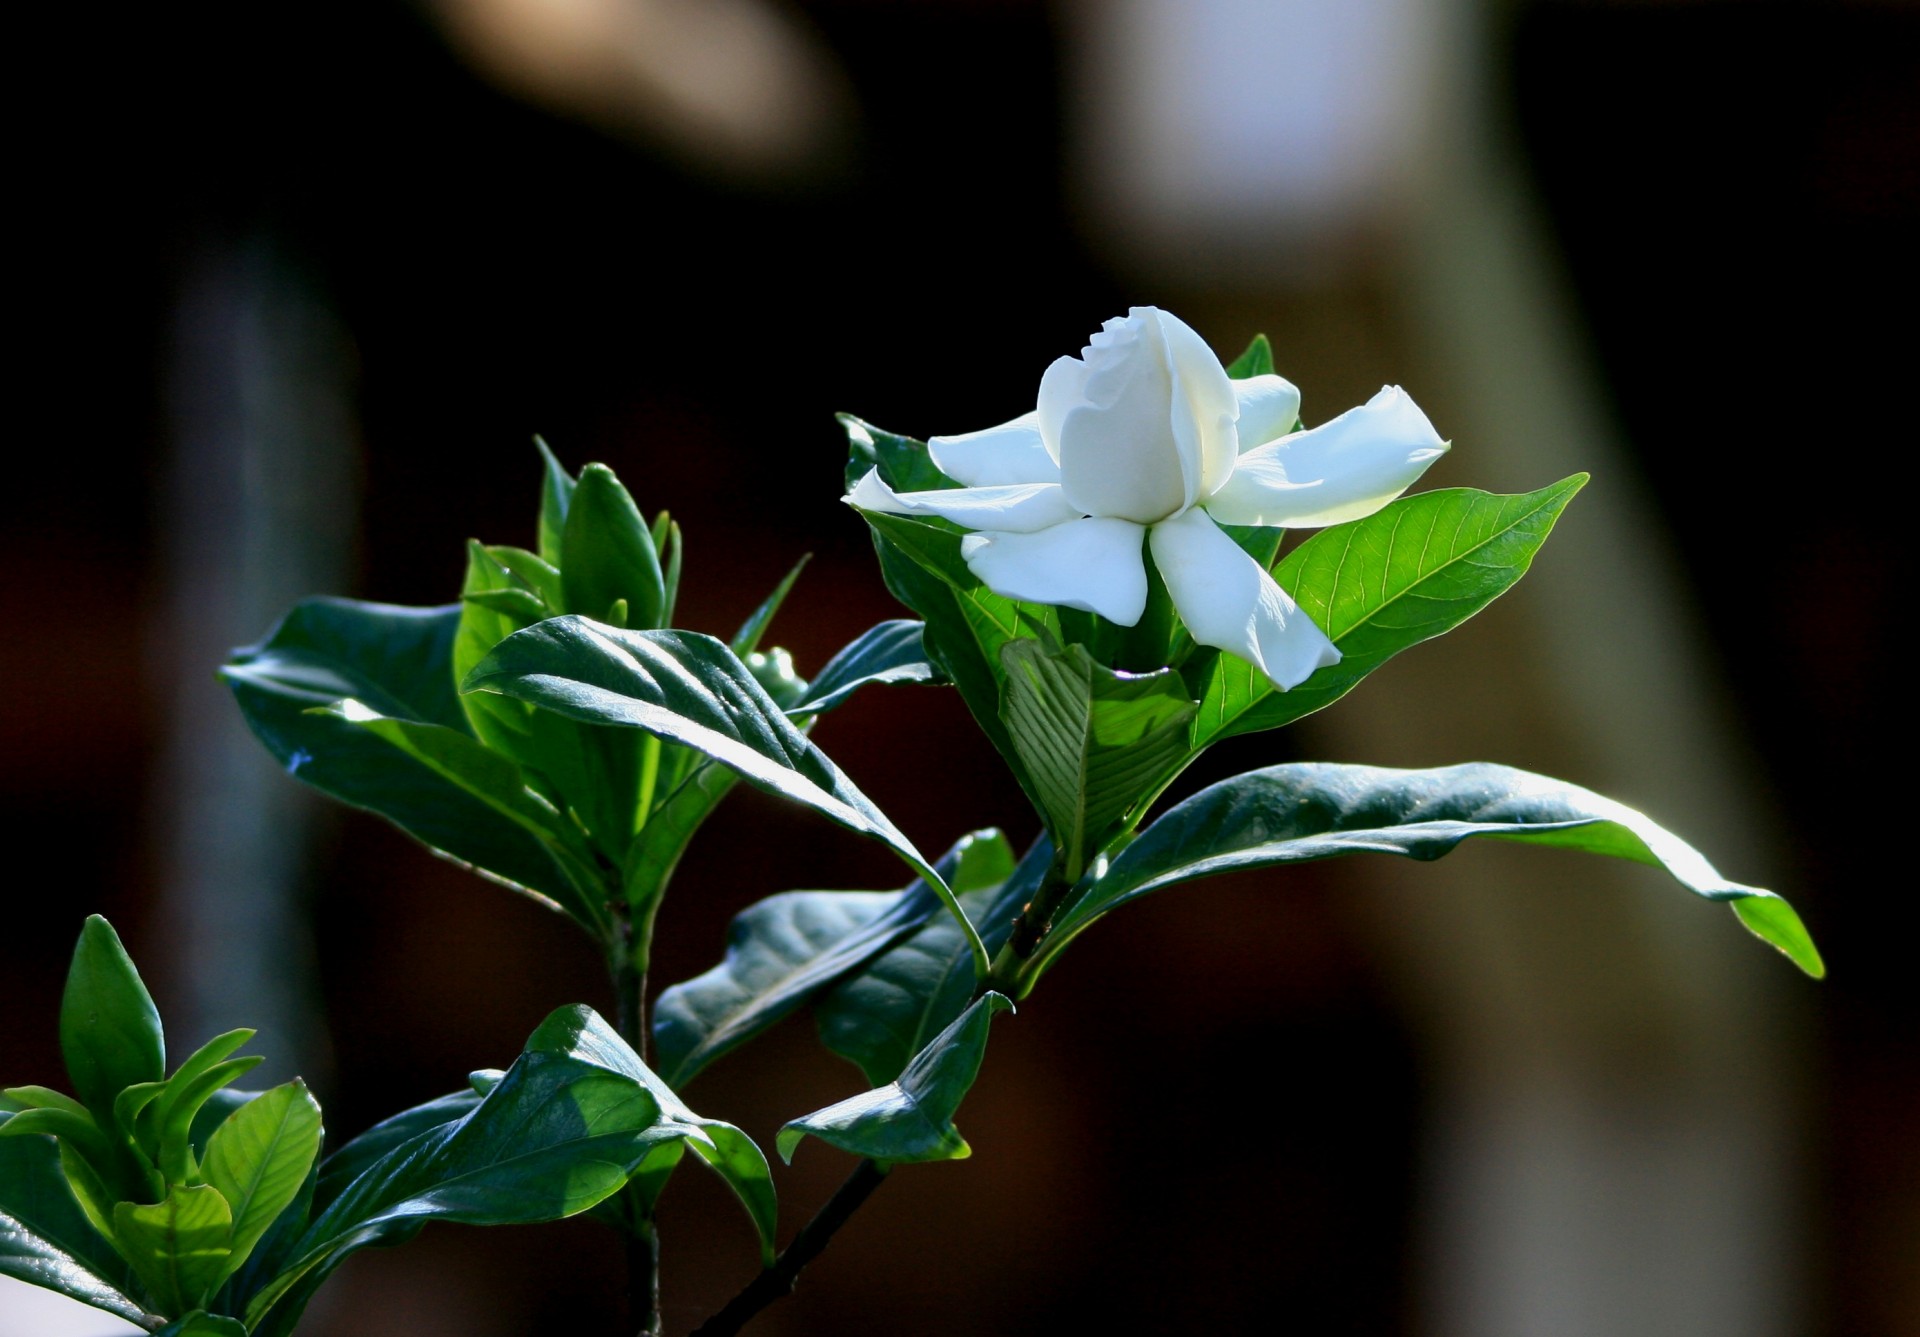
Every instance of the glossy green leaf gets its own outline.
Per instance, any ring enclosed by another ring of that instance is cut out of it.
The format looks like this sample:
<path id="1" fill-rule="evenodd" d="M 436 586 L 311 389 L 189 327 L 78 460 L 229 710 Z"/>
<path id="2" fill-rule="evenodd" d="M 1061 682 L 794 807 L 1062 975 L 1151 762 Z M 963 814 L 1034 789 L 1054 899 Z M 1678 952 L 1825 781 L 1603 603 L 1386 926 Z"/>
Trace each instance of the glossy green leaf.
<path id="1" fill-rule="evenodd" d="M 970 1155 L 970 1148 L 952 1124 L 953 1117 L 978 1073 L 993 1014 L 1013 1007 L 1004 995 L 989 992 L 971 1005 L 918 1054 L 895 1081 L 787 1123 L 778 1134 L 777 1145 L 783 1160 L 789 1161 L 800 1140 L 809 1134 L 843 1151 L 887 1164 L 959 1159 Z"/>
<path id="2" fill-rule="evenodd" d="M 937 683 L 945 679 L 929 662 L 923 640 L 924 624 L 913 620 L 891 620 L 874 626 L 836 653 L 809 684 L 803 698 L 787 712 L 794 715 L 822 713 L 837 706 L 862 687 L 872 684 Z"/>
<path id="3" fill-rule="evenodd" d="M 207 1145 L 201 1168 L 207 1183 L 219 1191 L 232 1210 L 232 1228 L 225 1273 L 236 1271 L 284 1209 L 296 1199 L 318 1155 L 322 1133 L 321 1107 L 298 1079 L 267 1091 L 237 1111 L 216 1129 Z"/>
<path id="4" fill-rule="evenodd" d="M 200 1306 L 225 1274 L 233 1219 L 227 1200 L 211 1185 L 174 1186 L 163 1201 L 154 1204 L 118 1203 L 114 1210 L 114 1236 L 160 1312 L 174 1315 Z"/>
<path id="5" fill-rule="evenodd" d="M 228 1317 L 209 1314 L 204 1311 L 197 1310 L 170 1323 L 156 1333 L 154 1337 L 249 1337 L 245 1325 L 238 1320 Z"/>
<path id="6" fill-rule="evenodd" d="M 665 606 L 665 579 L 650 531 L 633 500 L 612 470 L 601 464 L 590 464 L 581 472 L 569 504 L 562 539 L 559 566 L 569 611 L 604 620 L 615 601 L 625 600 L 628 611 L 625 625 L 648 630 L 660 626 Z"/>
<path id="7" fill-rule="evenodd" d="M 61 1049 L 69 1077 L 84 1104 L 102 1126 L 111 1126 L 115 1098 L 127 1086 L 159 1080 L 165 1075 L 165 1048 L 161 1022 L 153 1001 L 113 927 L 102 916 L 88 916 L 75 948 L 65 986 L 59 1025 Z"/>
<path id="8" fill-rule="evenodd" d="M 898 491 L 951 490 L 962 485 L 940 471 L 932 460 L 930 451 L 924 441 L 883 430 L 848 414 L 841 414 L 837 417 L 848 437 L 850 451 L 845 481 L 849 488 L 871 468 L 878 467 L 884 480 Z"/>
<path id="9" fill-rule="evenodd" d="M 1306 861 L 1361 852 L 1380 852 L 1427 860 L 1443 856 L 1465 839 L 1479 836 L 1610 855 L 1662 868 L 1686 888 L 1710 900 L 1729 901 L 1747 926 L 1816 977 L 1825 972 L 1818 953 L 1792 907 L 1769 891 L 1728 881 L 1695 849 L 1633 809 L 1576 786 L 1503 766 L 1479 763 L 1425 770 L 1305 763 L 1264 768 L 1215 784 L 1167 811 L 1114 859 L 1107 871 L 1060 917 L 1033 964 L 1035 975 L 1074 937 L 1106 912 L 1154 891 L 1215 873 Z"/>
<path id="10" fill-rule="evenodd" d="M 538 554 L 548 563 L 557 567 L 562 559 L 562 543 L 568 510 L 576 485 L 575 480 L 560 463 L 544 440 L 536 435 L 534 442 L 542 461 L 541 507 L 538 524 Z"/>
<path id="11" fill-rule="evenodd" d="M 1493 601 L 1522 577 L 1563 509 L 1588 478 L 1580 474 L 1531 493 L 1505 497 L 1469 489 L 1443 489 L 1400 498 L 1369 517 L 1323 529 L 1281 560 L 1274 578 L 1340 649 L 1343 659 L 1283 694 L 1244 659 L 1215 652 L 1202 672 L 1194 662 L 1186 670 L 1202 701 L 1192 729 L 1195 748 L 1228 736 L 1279 727 L 1331 704 L 1394 654 L 1454 628 Z"/>
<path id="12" fill-rule="evenodd" d="M 429 1221 L 493 1224 L 531 1223 L 575 1215 L 619 1191 L 656 1146 L 682 1139 L 702 1149 L 743 1196 L 752 1195 L 757 1225 L 768 1212 L 771 1179 L 755 1184 L 739 1153 L 745 1135 L 715 1134 L 718 1126 L 663 1106 L 659 1086 L 619 1037 L 588 1008 L 573 1007 L 557 1010 L 535 1033 L 508 1073 L 465 1113 L 424 1128 L 367 1164 L 320 1211 L 291 1252 L 294 1262 L 247 1301 L 247 1318 L 257 1337 L 279 1337 L 290 1330 L 310 1296 L 331 1270 L 357 1249 L 407 1240 Z"/>
<path id="13" fill-rule="evenodd" d="M 316 1211 L 322 1211 L 362 1173 L 403 1144 L 429 1130 L 466 1116 L 481 1102 L 482 1094 L 471 1087 L 449 1094 L 389 1117 L 339 1147 L 320 1164 L 313 1206 Z M 494 1072 L 496 1078 L 505 1074 Z"/>
<path id="14" fill-rule="evenodd" d="M 811 1003 L 822 1041 L 830 1050 L 856 1063 L 875 1087 L 895 1080 L 914 1056 L 966 1009 L 976 988 L 967 947 L 949 916 L 931 914 L 909 935 L 841 976 Z M 980 929 L 990 952 L 997 953 L 1007 940 L 1016 920 L 1052 865 L 1052 844 L 1043 836 L 1017 867 L 1004 870 L 992 883 L 967 888 L 961 902 Z"/>
<path id="15" fill-rule="evenodd" d="M 900 892 L 794 891 L 766 898 L 736 916 L 729 928 L 724 959 L 709 972 L 666 989 L 655 1004 L 652 1025 L 656 1059 L 662 1078 L 678 1088 L 707 1065 L 770 1027 L 839 976 L 936 916 L 952 925 L 951 917 L 940 914 L 940 899 L 921 879 Z M 1010 852 L 999 832 L 983 831 L 964 838 L 935 865 L 959 893 L 976 884 L 984 869 L 990 876 L 1010 860 Z M 971 983 L 971 956 L 956 923 L 951 934 L 959 944 Z"/>
<path id="16" fill-rule="evenodd" d="M 1124 816 L 1148 799 L 1189 754 L 1188 727 L 1197 710 L 1180 675 L 1170 668 L 1149 674 L 1120 674 L 1095 663 L 1082 644 L 1051 652 L 1034 640 L 1010 642 L 1001 653 L 1007 672 L 1001 711 L 1008 733 L 1029 774 L 1055 846 L 1065 857 L 1065 876 L 1074 881 Z"/>
<path id="17" fill-rule="evenodd" d="M 952 894 L 906 837 L 785 716 L 723 642 L 693 632 L 622 632 L 576 616 L 549 620 L 507 639 L 468 678 L 467 689 L 505 693 L 580 722 L 633 728 L 699 751 L 758 787 L 799 802 L 847 828 L 883 842 L 927 880 L 957 916 L 960 912 Z M 982 973 L 987 966 L 983 947 L 975 955 Z"/>
<path id="18" fill-rule="evenodd" d="M 571 886 L 543 843 L 518 824 L 501 820 L 495 810 L 378 736 L 340 716 L 312 711 L 351 697 L 381 716 L 471 732 L 453 688 L 452 651 L 462 614 L 459 604 L 430 610 L 317 598 L 299 604 L 262 644 L 239 651 L 223 672 L 252 730 L 291 774 L 343 802 L 377 813 L 435 850 L 496 880 L 554 902 L 565 902 Z"/>
<path id="19" fill-rule="evenodd" d="M 134 1273 L 81 1211 L 62 1171 L 58 1147 L 52 1139 L 34 1136 L 0 1137 L 0 1274 L 57 1292 L 143 1326 L 150 1316 L 134 1296 L 139 1288 Z M 0 1129 L 13 1117 L 11 1111 L 0 1111 Z"/>
<path id="20" fill-rule="evenodd" d="M 192 1178 L 197 1170 L 191 1131 L 201 1108 L 214 1093 L 265 1061 L 259 1056 L 248 1056 L 216 1064 L 179 1085 L 159 1121 L 159 1155 L 156 1161 L 169 1182 L 181 1182 Z"/>
<path id="21" fill-rule="evenodd" d="M 123 1109 L 135 1115 L 130 1128 L 142 1148 L 151 1158 L 159 1159 L 162 1130 L 171 1124 L 181 1139 L 186 1139 L 201 1107 L 224 1083 L 205 1084 L 203 1078 L 250 1040 L 256 1032 L 249 1028 L 241 1028 L 217 1035 L 194 1052 L 162 1083 L 150 1083 L 127 1090 L 116 1104 L 116 1115 Z"/>
<path id="22" fill-rule="evenodd" d="M 1231 379 L 1247 379 L 1276 372 L 1270 341 L 1265 333 L 1255 335 L 1246 350 L 1225 368 Z"/>
<path id="23" fill-rule="evenodd" d="M 739 628 L 729 643 L 735 654 L 744 657 L 758 649 L 761 640 L 811 558 L 809 554 L 801 557 L 766 598 Z"/>

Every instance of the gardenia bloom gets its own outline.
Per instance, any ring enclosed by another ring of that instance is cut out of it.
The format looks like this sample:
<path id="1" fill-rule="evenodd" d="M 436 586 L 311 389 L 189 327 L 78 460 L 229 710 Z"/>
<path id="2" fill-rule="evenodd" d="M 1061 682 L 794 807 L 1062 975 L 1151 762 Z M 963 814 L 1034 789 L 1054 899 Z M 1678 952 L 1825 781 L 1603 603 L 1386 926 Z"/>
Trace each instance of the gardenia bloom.
<path id="1" fill-rule="evenodd" d="M 1277 374 L 1233 381 L 1203 340 L 1186 323 L 1153 307 L 1133 307 L 1125 318 L 1109 319 L 1079 356 L 1056 359 L 1040 380 L 1037 409 L 994 428 L 928 441 L 933 463 L 961 488 L 896 494 L 873 470 L 844 499 L 865 511 L 940 517 L 970 530 L 961 551 L 969 567 L 986 586 L 1004 597 L 1091 611 L 1122 627 L 1137 624 L 1149 592 L 1141 546 L 1147 542 L 1176 609 L 1196 642 L 1241 656 L 1285 691 L 1342 656 L 1330 639 L 1219 524 L 1313 528 L 1366 516 L 1398 496 L 1447 448 L 1425 416 L 1399 387 L 1384 388 L 1367 403 L 1313 429 L 1289 434 L 1298 416 L 1299 392 Z"/>

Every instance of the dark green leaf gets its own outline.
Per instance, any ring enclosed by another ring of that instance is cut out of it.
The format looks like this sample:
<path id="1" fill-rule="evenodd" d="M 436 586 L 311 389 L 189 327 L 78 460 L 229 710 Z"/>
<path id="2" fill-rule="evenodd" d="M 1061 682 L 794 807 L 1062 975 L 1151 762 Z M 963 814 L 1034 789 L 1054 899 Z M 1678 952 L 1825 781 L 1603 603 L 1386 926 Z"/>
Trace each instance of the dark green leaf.
<path id="1" fill-rule="evenodd" d="M 856 1063 L 876 1087 L 896 1079 L 910 1060 L 967 1008 L 976 987 L 967 946 L 949 915 L 928 915 L 912 933 L 840 978 L 811 1002 L 822 1040 L 832 1051 Z M 979 927 L 990 952 L 997 953 L 1008 939 L 1014 922 L 1047 873 L 1053 858 L 1052 844 L 1043 836 L 1015 869 L 1006 869 L 991 883 L 967 888 L 961 904 Z"/>
<path id="2" fill-rule="evenodd" d="M 1057 922 L 1031 967 L 1036 975 L 1070 940 L 1103 914 L 1151 892 L 1210 874 L 1372 851 L 1428 860 L 1442 856 L 1469 837 L 1481 836 L 1617 856 L 1664 869 L 1686 888 L 1710 900 L 1731 901 L 1745 924 L 1815 977 L 1825 973 L 1819 955 L 1791 906 L 1770 892 L 1725 880 L 1699 852 L 1633 809 L 1576 786 L 1502 766 L 1477 763 L 1425 771 L 1311 763 L 1267 767 L 1215 784 L 1172 808 L 1151 824 Z"/>
<path id="3" fill-rule="evenodd" d="M 257 1337 L 277 1337 L 289 1331 L 312 1293 L 330 1271 L 358 1248 L 403 1242 L 430 1220 L 490 1224 L 530 1223 L 575 1215 L 619 1191 L 655 1147 L 678 1139 L 693 1143 L 750 1203 L 757 1225 L 770 1230 L 771 1179 L 755 1180 L 740 1151 L 745 1135 L 663 1105 L 660 1086 L 629 1048 L 589 1008 L 560 1008 L 536 1031 L 507 1075 L 465 1114 L 424 1128 L 368 1164 L 320 1212 L 292 1252 L 293 1264 L 247 1300 L 247 1318 Z"/>
<path id="4" fill-rule="evenodd" d="M 0 1274 L 57 1292 L 139 1324 L 150 1317 L 133 1296 L 138 1284 L 130 1268 L 87 1219 L 77 1204 L 61 1169 L 58 1147 L 49 1137 L 0 1137 Z M 0 1110 L 0 1128 L 11 1118 L 10 1112 Z"/>
<path id="5" fill-rule="evenodd" d="M 568 509 L 559 563 L 569 611 L 604 620 L 616 600 L 626 600 L 628 625 L 644 629 L 658 628 L 665 606 L 665 581 L 650 531 L 628 491 L 608 467 L 591 463 L 581 472 Z"/>
<path id="6" fill-rule="evenodd" d="M 401 1145 L 425 1132 L 468 1115 L 483 1097 L 479 1092 L 469 1087 L 391 1116 L 340 1147 L 322 1162 L 313 1203 L 315 1211 L 323 1211 L 359 1175 Z"/>
<path id="7" fill-rule="evenodd" d="M 1055 846 L 1065 855 L 1065 877 L 1074 882 L 1122 818 L 1156 793 L 1163 780 L 1189 756 L 1188 726 L 1196 711 L 1182 678 L 1172 668 L 1141 675 L 1117 673 L 1095 663 L 1082 644 L 1050 652 L 1035 640 L 1008 643 L 1001 653 L 1007 672 L 1001 712 L 1010 737 L 1031 778 Z"/>
<path id="8" fill-rule="evenodd" d="M 661 1077 L 676 1087 L 684 1085 L 707 1064 L 764 1031 L 834 979 L 940 913 L 940 899 L 921 879 L 902 890 L 893 892 L 795 891 L 763 899 L 736 917 L 729 928 L 724 960 L 707 973 L 667 989 L 655 1005 L 652 1027 Z M 1009 857 L 1003 837 L 991 831 L 966 836 L 935 865 L 953 886 L 965 887 L 982 865 L 995 870 Z M 955 923 L 953 933 L 973 975 L 965 940 Z"/>
<path id="9" fill-rule="evenodd" d="M 800 1139 L 810 1134 L 848 1153 L 888 1164 L 960 1159 L 970 1155 L 970 1148 L 952 1124 L 953 1117 L 978 1073 L 992 1016 L 1013 1006 L 1002 994 L 987 992 L 912 1059 L 897 1081 L 787 1123 L 778 1134 L 777 1145 L 783 1160 L 789 1161 Z"/>
<path id="10" fill-rule="evenodd" d="M 1288 555 L 1273 573 L 1277 582 L 1330 637 L 1344 658 L 1286 693 L 1275 692 L 1264 675 L 1237 656 L 1219 654 L 1199 681 L 1202 703 L 1192 729 L 1195 748 L 1237 734 L 1278 727 L 1331 704 L 1394 654 L 1459 625 L 1507 590 L 1523 576 L 1563 508 L 1587 479 L 1583 473 L 1532 493 L 1505 497 L 1468 489 L 1444 489 L 1401 498 L 1369 517 L 1324 529 Z"/>
<path id="11" fill-rule="evenodd" d="M 208 1185 L 172 1187 L 164 1201 L 154 1204 L 119 1202 L 114 1209 L 115 1242 L 125 1252 L 153 1301 L 162 1313 L 175 1314 L 200 1306 L 225 1274 L 229 1251 L 227 1243 L 233 1223 L 228 1203 L 216 1189 Z"/>
<path id="12" fill-rule="evenodd" d="M 1249 379 L 1256 376 L 1274 374 L 1275 367 L 1271 346 L 1267 336 L 1263 333 L 1255 335 L 1246 350 L 1225 369 L 1231 379 Z"/>
<path id="13" fill-rule="evenodd" d="M 811 558 L 811 553 L 802 556 L 768 596 L 743 623 L 729 643 L 735 654 L 743 657 L 758 649 L 760 641 Z"/>
<path id="14" fill-rule="evenodd" d="M 103 1128 L 111 1127 L 115 1099 L 124 1087 L 160 1080 L 165 1074 L 165 1050 L 161 1020 L 148 992 L 114 929 L 102 916 L 92 915 L 86 920 L 74 952 L 65 987 L 59 1025 L 61 1047 L 68 1074 L 81 1099 Z"/>
<path id="15" fill-rule="evenodd" d="M 884 480 L 898 492 L 957 489 L 961 484 L 942 473 L 933 462 L 927 446 L 923 441 L 885 431 L 848 414 L 839 414 L 838 418 L 849 439 L 850 454 L 846 483 L 849 488 L 871 468 L 878 467 Z"/>
<path id="16" fill-rule="evenodd" d="M 154 1337 L 249 1337 L 245 1325 L 233 1318 L 209 1314 L 204 1311 L 196 1310 L 167 1325 L 156 1333 Z"/>
<path id="17" fill-rule="evenodd" d="M 838 706 L 861 687 L 877 683 L 938 683 L 944 678 L 929 662 L 923 642 L 924 623 L 911 620 L 890 620 L 873 627 L 838 652 L 813 679 L 799 703 L 789 709 L 789 714 L 817 714 Z"/>
<path id="18" fill-rule="evenodd" d="M 317 1157 L 322 1134 L 321 1109 L 302 1082 L 298 1079 L 267 1091 L 232 1115 L 217 1128 L 207 1145 L 201 1169 L 206 1181 L 220 1192 L 231 1208 L 233 1221 L 225 1274 L 237 1270 L 272 1224 L 299 1193 Z"/>
<path id="19" fill-rule="evenodd" d="M 509 638 L 468 678 L 467 689 L 506 693 L 580 722 L 633 728 L 704 753 L 758 787 L 802 803 L 847 828 L 882 841 L 931 883 L 956 916 L 960 913 L 951 892 L 902 833 L 784 715 L 723 642 L 693 632 L 622 632 L 576 616 L 549 620 Z M 983 973 L 987 966 L 983 948 L 976 956 Z"/>
<path id="20" fill-rule="evenodd" d="M 460 605 L 425 610 L 318 598 L 299 604 L 263 644 L 240 651 L 223 673 L 252 729 L 289 773 L 343 802 L 375 812 L 444 855 L 510 886 L 562 903 L 570 893 L 570 885 L 541 840 L 371 732 L 335 715 L 310 712 L 350 697 L 383 716 L 470 731 L 452 687 L 452 647 L 462 614 Z"/>

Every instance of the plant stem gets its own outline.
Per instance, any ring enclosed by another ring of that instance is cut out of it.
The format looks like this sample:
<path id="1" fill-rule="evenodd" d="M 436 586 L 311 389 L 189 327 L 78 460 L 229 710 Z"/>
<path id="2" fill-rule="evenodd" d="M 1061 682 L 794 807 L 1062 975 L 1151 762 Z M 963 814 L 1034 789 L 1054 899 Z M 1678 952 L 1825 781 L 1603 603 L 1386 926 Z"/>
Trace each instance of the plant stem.
<path id="1" fill-rule="evenodd" d="M 990 989 L 1016 999 L 1021 996 L 1020 971 L 1052 929 L 1052 917 L 1075 884 L 1068 876 L 1062 856 L 1058 853 L 1043 880 L 1017 918 L 1007 942 L 996 956 L 988 973 L 975 990 L 976 999 Z"/>
<path id="2" fill-rule="evenodd" d="M 626 1187 L 628 1236 L 627 1253 L 629 1319 L 638 1337 L 658 1337 L 662 1331 L 659 1297 L 659 1243 L 657 1227 L 636 1186 Z M 616 1029 L 624 1040 L 645 1060 L 649 1035 L 646 1013 L 647 949 L 629 916 L 619 915 L 616 926 L 618 939 L 610 953 L 609 963 L 616 996 Z"/>
<path id="3" fill-rule="evenodd" d="M 693 1337 L 735 1337 L 749 1321 L 769 1306 L 792 1293 L 800 1272 L 823 1251 L 831 1239 L 888 1175 L 888 1170 L 871 1159 L 862 1162 L 778 1258 L 712 1317 L 694 1331 Z"/>

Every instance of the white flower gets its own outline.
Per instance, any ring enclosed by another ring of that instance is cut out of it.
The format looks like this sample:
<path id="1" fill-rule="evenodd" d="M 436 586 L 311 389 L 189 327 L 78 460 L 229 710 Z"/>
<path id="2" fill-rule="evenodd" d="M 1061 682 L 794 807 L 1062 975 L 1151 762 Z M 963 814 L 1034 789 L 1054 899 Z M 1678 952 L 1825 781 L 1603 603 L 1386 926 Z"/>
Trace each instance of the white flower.
<path id="1" fill-rule="evenodd" d="M 1185 323 L 1154 307 L 1135 307 L 1094 334 L 1081 356 L 1056 359 L 1040 380 L 1037 409 L 991 429 L 928 441 L 934 464 L 961 488 L 896 494 L 874 470 L 859 481 L 844 500 L 866 511 L 937 516 L 972 530 L 961 547 L 968 566 L 987 587 L 1006 597 L 1091 611 L 1123 627 L 1138 623 L 1149 592 L 1141 545 L 1147 540 L 1173 603 L 1195 641 L 1246 658 L 1283 691 L 1341 658 L 1339 650 L 1259 564 L 1218 527 L 1220 523 L 1306 529 L 1367 516 L 1403 492 L 1448 446 L 1399 387 L 1385 387 L 1366 404 L 1313 429 L 1291 434 L 1301 397 L 1291 384 L 1275 374 L 1233 381 L 1204 341 Z"/>

